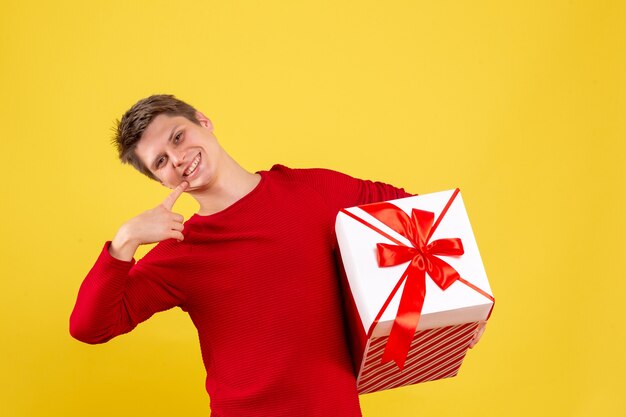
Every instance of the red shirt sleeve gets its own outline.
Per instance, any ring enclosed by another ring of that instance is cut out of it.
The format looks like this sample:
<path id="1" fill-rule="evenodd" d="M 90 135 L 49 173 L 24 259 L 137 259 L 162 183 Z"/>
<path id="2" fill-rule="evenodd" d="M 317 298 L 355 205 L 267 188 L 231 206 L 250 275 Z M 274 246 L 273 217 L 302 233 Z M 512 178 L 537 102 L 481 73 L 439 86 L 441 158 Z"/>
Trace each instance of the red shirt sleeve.
<path id="1" fill-rule="evenodd" d="M 302 181 L 317 191 L 332 208 L 338 212 L 340 209 L 365 204 L 408 197 L 412 195 L 404 190 L 382 182 L 358 179 L 336 171 L 321 168 L 299 169 L 293 169 L 280 165 L 274 165 L 271 171 L 280 171 L 286 176 L 296 180 Z"/>
<path id="2" fill-rule="evenodd" d="M 70 318 L 70 332 L 73 337 L 83 342 L 92 344 L 105 342 L 118 335 L 129 332 L 141 322 L 146 320 L 155 313 L 180 305 L 184 302 L 183 293 L 174 285 L 155 269 L 151 270 L 148 266 L 135 264 L 134 258 L 131 262 L 119 260 L 111 256 L 108 250 L 110 242 L 106 242 L 98 258 L 81 285 L 73 311 Z"/>

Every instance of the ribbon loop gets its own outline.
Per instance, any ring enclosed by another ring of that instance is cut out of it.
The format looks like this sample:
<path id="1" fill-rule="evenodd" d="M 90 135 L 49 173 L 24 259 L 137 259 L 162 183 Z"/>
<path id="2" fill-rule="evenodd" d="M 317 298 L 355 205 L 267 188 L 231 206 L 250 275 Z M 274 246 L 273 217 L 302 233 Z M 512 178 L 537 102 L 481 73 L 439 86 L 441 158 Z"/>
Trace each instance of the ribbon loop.
<path id="1" fill-rule="evenodd" d="M 377 243 L 378 255 L 378 264 L 382 267 L 398 265 L 410 261 L 414 257 L 416 250 L 411 247 L 394 245 L 382 243 Z"/>
<path id="2" fill-rule="evenodd" d="M 432 271 L 428 271 L 429 275 L 432 279 L 442 290 L 446 290 L 451 285 L 460 278 L 459 273 L 451 266 L 440 258 L 433 256 L 429 256 L 429 260 L 432 264 Z"/>
<path id="3" fill-rule="evenodd" d="M 464 254 L 464 249 L 460 238 L 448 238 L 446 239 L 439 239 L 432 242 L 427 245 L 426 250 L 430 253 L 434 255 L 453 256 L 459 256 Z"/>
<path id="4" fill-rule="evenodd" d="M 418 242 L 411 241 L 415 244 L 416 242 L 420 247 L 425 246 L 432 227 L 434 222 L 434 213 L 422 210 L 416 209 L 412 209 L 411 215 L 411 219 L 413 224 L 417 230 L 419 236 L 419 240 Z"/>

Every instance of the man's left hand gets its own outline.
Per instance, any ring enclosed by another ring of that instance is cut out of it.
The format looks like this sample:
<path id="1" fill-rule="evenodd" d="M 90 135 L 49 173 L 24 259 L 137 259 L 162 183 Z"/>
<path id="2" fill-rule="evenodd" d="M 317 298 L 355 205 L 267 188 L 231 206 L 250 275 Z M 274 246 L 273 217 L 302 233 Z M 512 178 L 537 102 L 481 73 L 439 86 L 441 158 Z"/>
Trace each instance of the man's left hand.
<path id="1" fill-rule="evenodd" d="M 469 348 L 472 348 L 477 344 L 485 330 L 487 322 L 485 321 L 480 321 L 478 326 L 474 334 L 474 336 L 469 345 Z"/>

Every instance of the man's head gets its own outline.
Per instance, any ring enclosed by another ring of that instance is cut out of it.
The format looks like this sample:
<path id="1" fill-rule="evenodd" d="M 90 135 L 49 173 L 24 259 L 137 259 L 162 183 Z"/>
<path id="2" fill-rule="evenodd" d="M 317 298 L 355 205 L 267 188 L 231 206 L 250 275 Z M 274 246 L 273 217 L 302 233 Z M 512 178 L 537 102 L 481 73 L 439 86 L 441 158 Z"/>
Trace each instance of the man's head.
<path id="1" fill-rule="evenodd" d="M 195 124 L 200 125 L 200 123 L 196 116 L 197 112 L 195 108 L 171 95 L 153 95 L 139 101 L 129 109 L 117 123 L 114 140 L 121 162 L 130 164 L 139 171 L 152 179 L 159 181 L 151 171 L 138 157 L 135 152 L 138 143 L 147 127 L 155 118 L 161 114 L 172 116 L 182 116 Z"/>

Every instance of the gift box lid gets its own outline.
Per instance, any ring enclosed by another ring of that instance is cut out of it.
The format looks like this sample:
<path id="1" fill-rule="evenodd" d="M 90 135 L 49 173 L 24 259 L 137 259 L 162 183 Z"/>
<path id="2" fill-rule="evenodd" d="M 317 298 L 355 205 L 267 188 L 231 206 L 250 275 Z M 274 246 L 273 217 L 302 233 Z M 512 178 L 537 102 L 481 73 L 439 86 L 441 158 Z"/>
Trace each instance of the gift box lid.
<path id="1" fill-rule="evenodd" d="M 418 326 L 418 330 L 483 320 L 487 318 L 493 304 L 492 293 L 462 198 L 457 189 L 388 201 L 410 215 L 413 208 L 433 212 L 436 220 L 441 218 L 428 242 L 446 238 L 460 238 L 464 249 L 463 255 L 457 256 L 436 255 L 455 269 L 464 281 L 456 281 L 444 291 L 426 275 L 426 294 Z M 342 259 L 352 294 L 365 332 L 369 333 L 371 326 L 409 264 L 408 262 L 396 266 L 378 267 L 376 243 L 395 244 L 385 234 L 408 246 L 413 246 L 409 240 L 359 207 L 343 209 L 337 217 L 336 231 Z M 403 282 L 389 303 L 373 331 L 372 336 L 388 335 L 397 312 L 400 299 L 404 286 Z"/>

